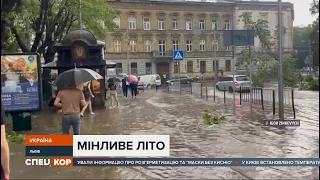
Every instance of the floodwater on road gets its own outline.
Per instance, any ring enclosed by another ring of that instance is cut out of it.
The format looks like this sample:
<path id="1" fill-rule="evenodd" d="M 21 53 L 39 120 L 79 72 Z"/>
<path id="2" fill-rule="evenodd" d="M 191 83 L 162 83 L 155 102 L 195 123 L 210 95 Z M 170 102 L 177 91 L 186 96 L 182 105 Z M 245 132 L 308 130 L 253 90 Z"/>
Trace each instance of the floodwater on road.
<path id="1" fill-rule="evenodd" d="M 301 96 L 296 96 L 297 118 L 301 120 L 301 127 L 263 127 L 263 120 L 273 117 L 271 112 L 264 112 L 259 108 L 254 107 L 251 115 L 249 106 L 236 106 L 236 115 L 232 114 L 232 103 L 228 100 L 226 104 L 211 101 L 184 94 L 145 91 L 136 99 L 129 99 L 120 98 L 122 106 L 112 109 L 104 108 L 95 110 L 96 115 L 86 115 L 82 122 L 82 134 L 161 134 L 170 135 L 171 143 L 171 157 L 180 157 L 243 158 L 266 157 L 297 158 L 318 157 L 319 151 L 319 93 L 305 92 L 299 92 Z M 164 179 L 288 179 L 319 179 L 319 171 L 317 167 L 84 167 L 54 168 L 42 166 L 26 166 L 24 162 L 26 158 L 23 144 L 10 144 L 12 169 L 11 179 Z M 46 109 L 34 119 L 33 134 L 53 134 L 60 133 L 60 116 L 50 110 Z M 202 111 L 209 108 L 214 108 L 228 117 L 225 121 L 215 125 L 209 126 L 202 123 Z"/>

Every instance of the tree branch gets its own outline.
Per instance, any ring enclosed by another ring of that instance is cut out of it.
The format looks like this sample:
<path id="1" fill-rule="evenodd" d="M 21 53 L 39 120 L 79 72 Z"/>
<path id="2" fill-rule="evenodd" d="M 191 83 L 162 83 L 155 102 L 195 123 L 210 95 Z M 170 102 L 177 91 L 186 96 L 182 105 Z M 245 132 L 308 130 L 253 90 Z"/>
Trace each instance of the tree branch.
<path id="1" fill-rule="evenodd" d="M 12 32 L 16 39 L 17 43 L 22 51 L 24 52 L 28 52 L 29 50 L 25 44 L 22 40 L 20 35 L 18 33 L 16 28 L 12 25 L 10 25 L 11 32 Z"/>

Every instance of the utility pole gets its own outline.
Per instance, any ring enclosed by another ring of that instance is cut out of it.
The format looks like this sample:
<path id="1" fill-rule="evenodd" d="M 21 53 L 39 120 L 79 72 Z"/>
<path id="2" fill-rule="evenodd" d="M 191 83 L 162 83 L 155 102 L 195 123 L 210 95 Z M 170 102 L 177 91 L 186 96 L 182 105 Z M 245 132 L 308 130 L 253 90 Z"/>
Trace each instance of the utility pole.
<path id="1" fill-rule="evenodd" d="M 310 72 L 311 72 L 311 68 L 313 68 L 313 59 L 312 46 L 310 38 L 308 41 L 308 45 L 309 53 L 310 64 L 308 64 Z"/>
<path id="2" fill-rule="evenodd" d="M 217 57 L 216 51 L 217 49 L 216 35 L 216 31 L 214 26 L 213 37 L 214 41 L 213 56 L 214 61 L 213 61 L 215 64 L 215 72 L 217 82 L 218 80 L 218 67 L 217 67 L 218 65 L 216 57 Z"/>
<path id="3" fill-rule="evenodd" d="M 130 48 L 129 33 L 129 29 L 127 28 L 126 36 L 127 44 L 127 56 L 128 70 L 128 75 L 131 74 L 130 69 Z"/>
<path id="4" fill-rule="evenodd" d="M 282 49 L 282 28 L 283 24 L 282 20 L 282 0 L 278 0 L 278 45 L 279 63 L 279 73 L 278 88 L 279 106 L 279 120 L 284 120 L 284 100 L 283 93 L 284 89 L 283 78 L 283 62 Z"/>
<path id="5" fill-rule="evenodd" d="M 83 1 L 79 0 L 79 16 L 78 21 L 79 25 L 79 29 L 82 30 L 82 11 L 81 13 L 82 9 L 82 2 Z"/>

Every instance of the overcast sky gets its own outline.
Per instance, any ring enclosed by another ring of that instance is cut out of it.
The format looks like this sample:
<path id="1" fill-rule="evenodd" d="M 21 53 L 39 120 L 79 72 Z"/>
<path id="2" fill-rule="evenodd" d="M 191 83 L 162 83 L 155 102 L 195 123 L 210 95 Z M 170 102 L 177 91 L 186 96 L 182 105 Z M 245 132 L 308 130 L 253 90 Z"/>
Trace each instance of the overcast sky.
<path id="1" fill-rule="evenodd" d="M 311 4 L 314 1 L 312 0 L 283 0 L 283 2 L 290 2 L 294 4 L 295 18 L 294 22 L 294 26 L 307 26 L 308 24 L 312 24 L 312 23 L 316 18 L 316 16 L 312 16 L 310 13 L 309 9 Z M 278 2 L 277 0 L 260 0 L 263 1 L 271 1 Z M 199 0 L 190 0 L 193 1 L 201 1 Z"/>
<path id="2" fill-rule="evenodd" d="M 295 18 L 294 22 L 294 26 L 305 26 L 312 23 L 317 17 L 315 16 L 310 15 L 310 10 L 309 12 L 310 4 L 314 1 L 312 0 L 284 0 L 284 1 L 293 3 L 294 4 Z"/>

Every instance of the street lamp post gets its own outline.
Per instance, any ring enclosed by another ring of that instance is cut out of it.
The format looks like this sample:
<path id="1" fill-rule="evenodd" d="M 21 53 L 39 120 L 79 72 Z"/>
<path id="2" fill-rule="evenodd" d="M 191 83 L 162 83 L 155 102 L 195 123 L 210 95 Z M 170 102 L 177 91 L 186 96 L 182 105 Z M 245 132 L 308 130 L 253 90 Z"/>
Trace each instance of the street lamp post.
<path id="1" fill-rule="evenodd" d="M 279 73 L 278 88 L 279 106 L 279 120 L 284 120 L 284 104 L 283 93 L 284 89 L 283 80 L 283 67 L 282 44 L 282 28 L 283 24 L 282 20 L 282 0 L 278 0 L 278 44 L 279 62 Z"/>
<path id="2" fill-rule="evenodd" d="M 128 70 L 128 76 L 131 72 L 130 71 L 130 48 L 129 33 L 129 29 L 127 28 L 126 36 L 127 42 L 127 56 Z"/>
<path id="3" fill-rule="evenodd" d="M 79 29 L 82 30 L 82 11 L 81 13 L 82 9 L 82 2 L 83 1 L 79 0 L 79 16 L 78 21 L 79 25 Z"/>

